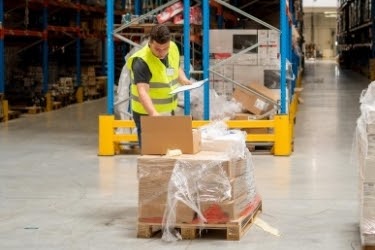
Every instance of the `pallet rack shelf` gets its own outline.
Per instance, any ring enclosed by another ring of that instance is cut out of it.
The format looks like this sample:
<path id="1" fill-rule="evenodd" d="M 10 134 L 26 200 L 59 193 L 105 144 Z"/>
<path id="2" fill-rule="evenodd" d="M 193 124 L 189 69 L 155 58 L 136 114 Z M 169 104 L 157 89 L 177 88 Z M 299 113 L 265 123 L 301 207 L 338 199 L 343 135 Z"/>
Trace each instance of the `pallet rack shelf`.
<path id="1" fill-rule="evenodd" d="M 373 36 L 375 29 L 375 25 L 372 17 L 375 15 L 375 0 L 367 0 L 363 1 L 359 0 L 338 0 L 338 5 L 337 34 L 339 62 L 342 67 L 350 68 L 359 71 L 365 75 L 370 76 L 371 80 L 375 80 L 375 70 L 370 67 L 371 63 L 370 62 L 375 57 L 375 40 Z"/>
<path id="2" fill-rule="evenodd" d="M 15 45 L 18 46 L 12 56 L 26 52 L 32 55 L 32 59 L 42 68 L 42 94 L 48 94 L 54 79 L 51 79 L 50 68 L 51 60 L 56 52 L 61 51 L 65 51 L 65 59 L 60 60 L 56 59 L 59 63 L 69 58 L 70 62 L 65 63 L 75 66 L 75 85 L 74 87 L 79 89 L 82 85 L 81 66 L 85 63 L 83 55 L 86 41 L 91 39 L 95 39 L 99 41 L 98 43 L 104 43 L 105 33 L 105 7 L 98 5 L 90 5 L 85 3 L 81 0 L 62 1 L 52 0 L 30 0 L 22 1 L 0 0 L 0 77 L 0 93 L 6 94 L 8 88 L 7 83 L 11 88 L 10 79 L 5 78 L 7 70 L 5 60 L 6 49 Z M 119 19 L 123 11 L 119 10 L 115 10 L 113 14 Z M 90 29 L 86 26 L 88 21 L 92 22 L 92 26 L 97 26 Z M 97 63 L 104 69 L 105 64 L 97 59 Z M 104 58 L 104 49 L 103 54 L 96 57 Z M 76 101 L 83 100 L 83 97 L 77 99 Z"/>

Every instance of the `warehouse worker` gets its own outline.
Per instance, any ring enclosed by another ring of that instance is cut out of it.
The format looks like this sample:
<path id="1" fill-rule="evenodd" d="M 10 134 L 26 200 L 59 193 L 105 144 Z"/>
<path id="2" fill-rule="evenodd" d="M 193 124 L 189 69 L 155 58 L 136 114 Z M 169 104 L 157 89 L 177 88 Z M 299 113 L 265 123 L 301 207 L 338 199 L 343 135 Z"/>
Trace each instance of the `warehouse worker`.
<path id="1" fill-rule="evenodd" d="M 132 55 L 126 62 L 126 67 L 131 71 L 131 105 L 133 114 L 133 118 L 137 128 L 139 145 L 141 146 L 141 116 L 147 115 L 151 116 L 168 115 L 173 115 L 174 111 L 177 107 L 177 95 L 169 95 L 170 91 L 176 88 L 180 84 L 182 85 L 191 84 L 191 82 L 186 76 L 184 72 L 180 67 L 180 55 L 176 44 L 171 39 L 171 35 L 167 26 L 159 24 L 151 28 L 150 36 L 148 44 Z"/>

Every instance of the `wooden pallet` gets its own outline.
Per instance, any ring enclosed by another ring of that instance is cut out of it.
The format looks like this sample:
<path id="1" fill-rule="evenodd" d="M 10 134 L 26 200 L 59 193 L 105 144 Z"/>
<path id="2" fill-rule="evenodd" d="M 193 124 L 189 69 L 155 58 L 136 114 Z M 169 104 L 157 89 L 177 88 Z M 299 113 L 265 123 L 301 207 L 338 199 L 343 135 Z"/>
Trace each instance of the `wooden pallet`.
<path id="1" fill-rule="evenodd" d="M 175 227 L 180 233 L 183 240 L 189 240 L 196 239 L 198 235 L 202 237 L 206 235 L 210 235 L 225 232 L 225 236 L 227 240 L 240 240 L 250 228 L 254 221 L 256 217 L 262 210 L 262 202 L 259 198 L 258 204 L 254 205 L 252 209 L 238 219 L 222 224 L 176 224 Z M 137 235 L 138 238 L 150 238 L 156 235 L 160 235 L 160 231 L 162 228 L 162 223 L 154 223 L 138 222 Z"/>

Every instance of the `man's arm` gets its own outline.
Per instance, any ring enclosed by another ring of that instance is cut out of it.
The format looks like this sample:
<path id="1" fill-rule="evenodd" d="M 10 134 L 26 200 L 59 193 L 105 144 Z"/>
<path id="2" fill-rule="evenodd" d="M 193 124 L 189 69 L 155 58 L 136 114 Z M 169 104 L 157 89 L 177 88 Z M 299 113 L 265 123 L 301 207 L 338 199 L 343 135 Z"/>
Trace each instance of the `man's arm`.
<path id="1" fill-rule="evenodd" d="M 158 116 L 159 114 L 156 110 L 149 95 L 149 84 L 145 83 L 138 83 L 137 86 L 136 84 L 138 92 L 140 101 L 143 106 L 147 112 L 149 116 Z"/>
<path id="2" fill-rule="evenodd" d="M 180 67 L 179 70 L 178 78 L 178 82 L 183 85 L 188 85 L 192 84 L 191 80 L 188 79 L 185 74 L 184 70 Z"/>
<path id="3" fill-rule="evenodd" d="M 148 114 L 151 116 L 155 116 L 159 115 L 155 108 L 149 95 L 149 82 L 151 78 L 151 73 L 146 63 L 140 58 L 135 58 L 132 66 L 134 77 L 134 81 L 137 87 L 139 98 L 139 100 Z"/>

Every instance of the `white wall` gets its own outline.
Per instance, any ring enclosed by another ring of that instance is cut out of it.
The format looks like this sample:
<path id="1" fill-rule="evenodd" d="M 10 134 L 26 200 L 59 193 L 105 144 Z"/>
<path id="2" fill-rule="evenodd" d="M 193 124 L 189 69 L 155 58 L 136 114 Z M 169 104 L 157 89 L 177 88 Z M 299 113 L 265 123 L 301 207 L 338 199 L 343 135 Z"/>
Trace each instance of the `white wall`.
<path id="1" fill-rule="evenodd" d="M 312 32 L 311 17 L 312 13 L 305 13 L 304 20 L 304 32 L 305 44 L 314 43 L 319 50 L 323 55 L 325 57 L 331 57 L 335 56 L 336 52 L 335 42 L 336 40 L 336 32 L 337 20 L 334 18 L 326 18 L 323 13 L 313 13 L 314 17 L 313 25 L 314 33 L 314 39 L 312 42 L 311 30 Z"/>
<path id="2" fill-rule="evenodd" d="M 303 0 L 303 5 L 304 9 L 306 7 L 337 7 L 337 0 Z"/>

